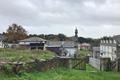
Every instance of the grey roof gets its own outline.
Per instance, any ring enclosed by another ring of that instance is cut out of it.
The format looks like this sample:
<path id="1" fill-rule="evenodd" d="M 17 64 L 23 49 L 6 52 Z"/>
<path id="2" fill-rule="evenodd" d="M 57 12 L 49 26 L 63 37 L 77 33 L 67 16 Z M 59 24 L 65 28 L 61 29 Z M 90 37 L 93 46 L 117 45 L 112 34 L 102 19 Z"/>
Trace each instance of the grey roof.
<path id="1" fill-rule="evenodd" d="M 113 36 L 113 40 L 114 38 L 119 44 L 120 42 L 120 35 L 115 35 L 117 36 Z"/>
<path id="2" fill-rule="evenodd" d="M 115 47 L 116 47 L 116 44 L 114 43 L 100 43 L 100 45 L 110 46 Z"/>
<path id="3" fill-rule="evenodd" d="M 103 40 L 112 40 L 113 41 L 114 40 L 118 43 L 120 43 L 120 35 L 114 35 L 116 36 L 105 38 L 107 39 L 100 39 Z M 104 44 L 106 43 L 102 43 L 100 44 Z"/>
<path id="4" fill-rule="evenodd" d="M 32 37 L 22 40 L 19 41 L 21 42 L 38 42 L 45 41 L 47 40 L 37 37 Z"/>
<path id="5" fill-rule="evenodd" d="M 47 43 L 48 47 L 59 47 L 63 46 L 64 47 L 75 47 L 75 43 L 72 41 L 50 41 L 48 42 Z"/>
<path id="6" fill-rule="evenodd" d="M 62 41 L 48 41 L 47 43 L 48 47 L 60 47 L 62 43 L 60 42 Z"/>
<path id="7" fill-rule="evenodd" d="M 64 41 L 63 47 L 75 47 L 75 43 L 72 41 L 66 41 L 65 43 Z"/>

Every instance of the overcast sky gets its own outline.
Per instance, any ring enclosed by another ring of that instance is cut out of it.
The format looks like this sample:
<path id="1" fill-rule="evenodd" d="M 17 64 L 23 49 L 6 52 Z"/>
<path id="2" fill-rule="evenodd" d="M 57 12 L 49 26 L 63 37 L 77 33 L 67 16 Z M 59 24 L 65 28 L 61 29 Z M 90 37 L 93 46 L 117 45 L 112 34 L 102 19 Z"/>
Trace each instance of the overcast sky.
<path id="1" fill-rule="evenodd" d="M 13 24 L 11 23 L 16 23 L 21 25 L 29 32 L 27 33 L 38 34 L 52 34 L 63 33 L 68 36 L 73 36 L 74 34 L 74 29 L 77 27 L 79 31 L 79 36 L 87 37 L 98 38 L 104 36 L 110 36 L 118 34 L 120 34 L 120 0 L 0 0 L 0 32 L 7 31 L 5 30 L 9 27 L 7 26 Z"/>

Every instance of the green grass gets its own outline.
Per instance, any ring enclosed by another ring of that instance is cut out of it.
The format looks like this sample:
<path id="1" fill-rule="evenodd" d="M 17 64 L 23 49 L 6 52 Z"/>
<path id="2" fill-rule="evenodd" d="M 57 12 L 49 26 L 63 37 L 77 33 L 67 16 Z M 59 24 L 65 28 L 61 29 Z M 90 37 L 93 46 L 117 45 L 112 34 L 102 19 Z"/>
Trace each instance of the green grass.
<path id="1" fill-rule="evenodd" d="M 99 71 L 91 66 L 92 65 L 87 64 L 86 67 L 86 71 L 93 71 L 91 72 Z"/>
<path id="2" fill-rule="evenodd" d="M 88 54 L 92 53 L 88 50 L 80 50 L 79 52 L 81 57 L 88 56 Z"/>
<path id="3" fill-rule="evenodd" d="M 28 61 L 32 61 L 34 59 L 40 59 L 38 60 L 43 59 L 50 59 L 54 57 L 55 55 L 55 53 L 48 51 L 41 51 L 43 50 L 39 51 L 35 51 L 25 50 L 21 50 L 7 49 L 0 49 L 0 60 L 3 61 L 17 61 L 18 60 L 26 62 Z"/>
<path id="4" fill-rule="evenodd" d="M 86 71 L 78 70 L 71 69 L 73 70 L 71 70 L 63 68 L 54 69 L 46 72 L 38 72 L 28 73 L 24 73 L 20 76 L 16 76 L 11 74 L 12 75 L 6 75 L 2 73 L 0 75 L 0 80 L 120 80 L 120 73 L 114 72 L 103 72 L 97 71 L 93 68 L 91 66 L 87 65 L 87 69 Z"/>
<path id="5" fill-rule="evenodd" d="M 50 70 L 46 72 L 32 72 L 30 73 L 24 72 L 19 76 L 11 73 L 9 74 L 5 74 L 4 72 L 0 72 L 0 80 L 120 80 L 120 73 L 116 72 L 104 72 L 98 71 L 89 65 L 88 66 L 87 64 L 85 72 L 84 70 L 79 70 L 71 69 L 71 70 L 69 69 L 61 68 Z M 16 60 L 21 58 L 22 56 L 22 61 L 29 61 L 34 59 L 32 58 L 43 59 L 49 59 L 54 57 L 54 53 L 53 53 L 49 51 L 36 51 L 20 50 L 14 50 L 10 49 L 4 50 L 5 49 L 0 49 L 0 60 Z M 82 51 L 82 54 L 86 54 L 87 53 L 86 51 Z"/>

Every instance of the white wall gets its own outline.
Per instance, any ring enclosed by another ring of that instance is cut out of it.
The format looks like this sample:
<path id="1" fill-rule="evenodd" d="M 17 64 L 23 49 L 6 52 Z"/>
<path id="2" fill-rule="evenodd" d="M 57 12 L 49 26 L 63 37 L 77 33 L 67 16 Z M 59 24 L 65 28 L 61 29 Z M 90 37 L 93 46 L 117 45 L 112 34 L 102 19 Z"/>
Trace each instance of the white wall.
<path id="1" fill-rule="evenodd" d="M 104 54 L 99 56 L 104 57 L 108 57 L 112 59 L 110 60 L 115 60 L 116 56 L 116 53 L 115 53 L 117 49 L 116 48 L 116 47 L 109 46 L 101 45 L 100 46 L 100 53 L 102 53 Z"/>
<path id="2" fill-rule="evenodd" d="M 0 41 L 0 48 L 4 48 L 4 45 L 2 41 Z"/>
<path id="3" fill-rule="evenodd" d="M 65 48 L 68 52 L 69 53 L 65 56 L 70 57 L 74 57 L 75 51 L 76 53 L 76 48 Z"/>
<path id="4" fill-rule="evenodd" d="M 98 59 L 93 58 L 89 58 L 89 64 L 95 68 L 99 70 L 100 70 L 100 60 Z"/>

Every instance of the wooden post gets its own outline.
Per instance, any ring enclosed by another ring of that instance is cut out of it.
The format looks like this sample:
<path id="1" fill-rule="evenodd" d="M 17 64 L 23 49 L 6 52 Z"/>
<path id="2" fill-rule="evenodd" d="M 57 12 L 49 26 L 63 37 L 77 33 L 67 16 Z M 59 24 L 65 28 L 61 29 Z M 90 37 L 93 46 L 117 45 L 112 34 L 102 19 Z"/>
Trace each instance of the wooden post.
<path id="1" fill-rule="evenodd" d="M 69 62 L 69 69 L 72 69 L 72 59 L 70 57 Z"/>

